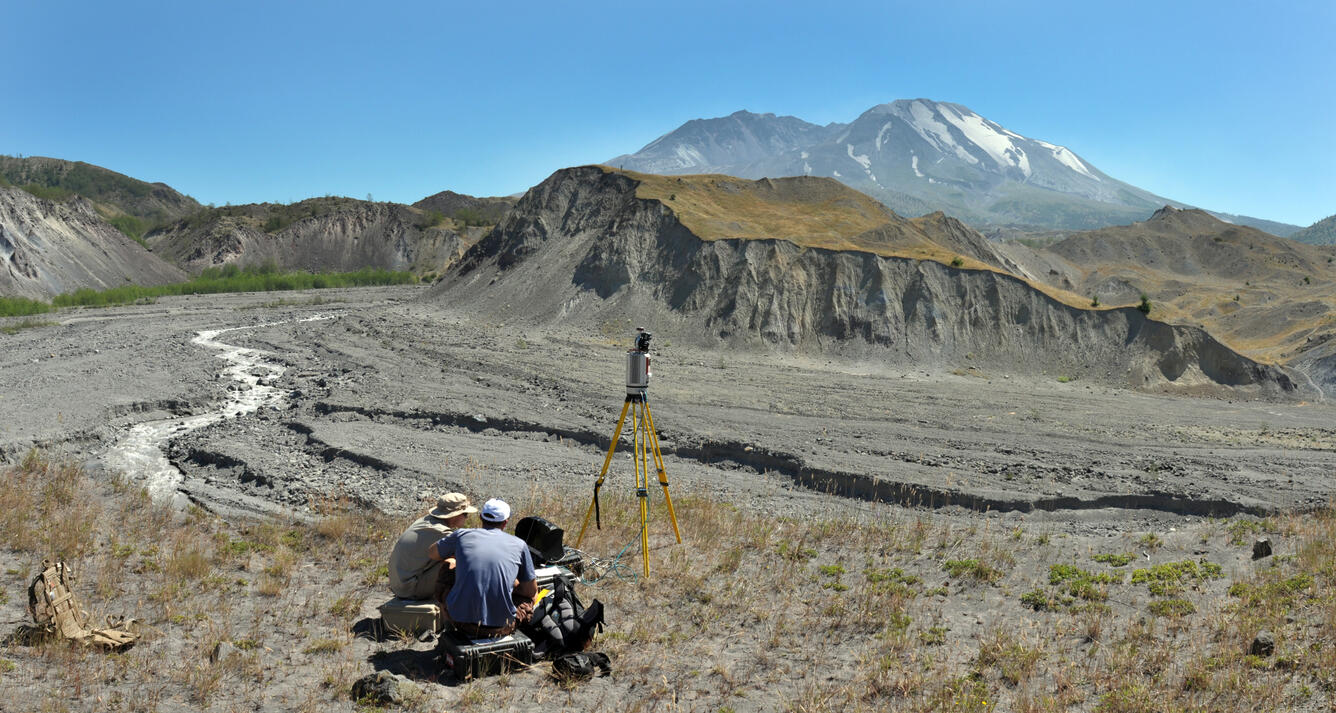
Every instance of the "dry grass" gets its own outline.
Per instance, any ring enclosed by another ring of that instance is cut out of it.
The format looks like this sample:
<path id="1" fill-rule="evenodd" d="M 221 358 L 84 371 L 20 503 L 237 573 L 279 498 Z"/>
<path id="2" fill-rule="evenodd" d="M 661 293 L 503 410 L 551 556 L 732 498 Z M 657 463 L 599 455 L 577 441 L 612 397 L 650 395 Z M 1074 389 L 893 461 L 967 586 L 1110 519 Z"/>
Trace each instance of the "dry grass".
<path id="1" fill-rule="evenodd" d="M 626 175 L 637 181 L 636 197 L 658 201 L 672 210 L 680 222 L 701 240 L 783 240 L 805 248 L 865 252 L 885 257 L 935 262 L 961 269 L 989 271 L 1010 276 L 1068 306 L 1090 309 L 1090 297 L 1009 273 L 951 250 L 932 240 L 923 229 L 923 219 L 900 220 L 875 200 L 832 179 L 809 177 L 750 180 L 721 175 L 659 176 L 615 169 L 604 166 L 602 170 Z"/>
<path id="2" fill-rule="evenodd" d="M 1195 525 L 1200 531 L 1165 540 L 1150 564 L 1121 565 L 1082 546 L 1033 545 L 1033 536 L 1017 529 L 906 514 L 870 519 L 838 508 L 800 518 L 771 518 L 687 494 L 676 500 L 685 543 L 675 544 L 659 499 L 651 507 L 651 578 L 639 577 L 638 509 L 630 493 L 604 492 L 602 530 L 589 530 L 582 549 L 600 556 L 601 581 L 580 588 L 581 597 L 606 602 L 609 626 L 596 647 L 612 655 L 615 677 L 596 685 L 554 681 L 541 668 L 455 687 L 427 684 L 409 709 L 493 710 L 534 706 L 599 710 L 700 710 L 1111 711 L 1324 709 L 1336 699 L 1336 513 Z M 69 542 L 44 533 L 75 514 L 93 521 L 88 544 L 71 549 L 80 595 L 97 616 L 118 611 L 145 621 L 144 643 L 124 655 L 107 655 L 59 644 L 6 644 L 0 651 L 0 679 L 24 709 L 41 710 L 58 690 L 68 710 L 244 709 L 355 710 L 347 694 L 353 680 L 373 670 L 366 656 L 403 649 L 406 642 L 372 643 L 351 637 L 349 627 L 386 593 L 379 567 L 407 517 L 388 518 L 333 498 L 315 522 L 224 522 L 200 511 L 173 514 L 128 487 L 90 482 L 78 469 L 34 455 L 4 473 L 1 564 L 10 620 L 22 614 L 21 592 L 50 545 Z M 576 534 L 588 506 L 587 491 L 570 495 L 536 489 L 510 498 L 517 513 L 540 513 Z M 1181 548 L 1199 547 L 1202 538 L 1238 561 L 1220 572 Z M 1239 534 L 1271 536 L 1278 555 L 1252 564 Z M 1250 657 L 1249 644 L 1262 629 L 1276 636 L 1274 656 Z M 1021 596 L 1035 590 L 1062 604 L 1036 612 Z M 239 652 L 215 662 L 209 655 L 219 641 L 231 641 Z M 1107 549 L 1121 552 L 1135 545 L 1136 533 Z M 623 549 L 618 570 L 606 568 Z"/>

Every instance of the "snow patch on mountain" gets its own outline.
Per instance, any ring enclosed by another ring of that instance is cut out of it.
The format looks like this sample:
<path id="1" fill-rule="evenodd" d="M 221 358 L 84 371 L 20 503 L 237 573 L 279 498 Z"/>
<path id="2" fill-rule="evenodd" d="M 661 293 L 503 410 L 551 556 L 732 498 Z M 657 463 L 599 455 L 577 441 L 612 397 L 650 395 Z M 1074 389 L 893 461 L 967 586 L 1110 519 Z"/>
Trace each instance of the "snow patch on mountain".
<path id="1" fill-rule="evenodd" d="M 875 142 L 877 151 L 880 152 L 882 148 L 884 136 L 893 126 L 893 122 L 886 122 L 879 131 Z"/>
<path id="2" fill-rule="evenodd" d="M 900 106 L 895 104 L 893 111 L 904 120 L 926 141 L 939 151 L 945 153 L 953 153 L 962 160 L 970 164 L 979 164 L 978 159 L 958 144 L 952 136 L 948 126 L 935 119 L 935 112 L 921 101 L 916 100 L 910 104 L 908 116 L 904 115 Z"/>
<path id="3" fill-rule="evenodd" d="M 854 148 L 852 144 L 846 144 L 848 156 L 863 167 L 864 171 L 870 171 L 871 161 L 867 155 L 854 155 Z"/>
<path id="4" fill-rule="evenodd" d="M 940 115 L 963 133 L 967 139 L 983 150 L 1001 167 L 1018 167 L 1027 179 L 1031 174 L 1028 156 L 1006 136 L 979 115 L 972 113 L 961 113 L 950 105 L 939 105 Z"/>
<path id="5" fill-rule="evenodd" d="M 863 154 L 855 155 L 853 145 L 851 144 L 846 144 L 848 156 L 862 167 L 865 174 L 876 184 L 877 180 L 871 169 L 871 160 L 867 155 Z"/>
<path id="6" fill-rule="evenodd" d="M 1037 143 L 1046 148 L 1051 152 L 1055 159 L 1067 167 L 1095 180 L 1101 180 L 1091 172 L 1088 167 L 1067 148 L 1039 140 L 1035 140 Z"/>
<path id="7" fill-rule="evenodd" d="M 911 155 L 911 167 L 915 175 L 921 178 L 925 175 L 919 171 L 918 166 L 918 159 L 917 155 Z"/>

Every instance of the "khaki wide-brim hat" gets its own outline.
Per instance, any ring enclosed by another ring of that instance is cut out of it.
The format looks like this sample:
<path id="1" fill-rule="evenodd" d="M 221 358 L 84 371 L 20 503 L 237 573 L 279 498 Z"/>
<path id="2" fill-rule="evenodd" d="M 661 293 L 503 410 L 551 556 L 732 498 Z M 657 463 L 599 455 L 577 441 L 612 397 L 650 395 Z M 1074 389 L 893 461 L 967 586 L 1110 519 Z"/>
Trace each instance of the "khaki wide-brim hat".
<path id="1" fill-rule="evenodd" d="M 442 519 L 448 519 L 463 514 L 470 514 L 478 512 L 477 508 L 471 505 L 469 497 L 461 493 L 453 492 L 439 497 L 435 508 L 429 512 L 431 516 Z"/>

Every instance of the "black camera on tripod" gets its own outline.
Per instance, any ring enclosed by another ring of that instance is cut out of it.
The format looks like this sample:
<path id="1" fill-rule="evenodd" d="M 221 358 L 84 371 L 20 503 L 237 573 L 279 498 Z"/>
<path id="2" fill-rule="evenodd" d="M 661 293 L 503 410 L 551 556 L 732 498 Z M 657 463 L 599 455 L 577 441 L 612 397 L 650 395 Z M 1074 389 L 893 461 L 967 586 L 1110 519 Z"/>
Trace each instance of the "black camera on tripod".
<path id="1" fill-rule="evenodd" d="M 641 328 L 637 328 L 633 349 L 627 351 L 627 396 L 643 396 L 648 387 L 651 374 L 649 348 L 651 333 Z"/>

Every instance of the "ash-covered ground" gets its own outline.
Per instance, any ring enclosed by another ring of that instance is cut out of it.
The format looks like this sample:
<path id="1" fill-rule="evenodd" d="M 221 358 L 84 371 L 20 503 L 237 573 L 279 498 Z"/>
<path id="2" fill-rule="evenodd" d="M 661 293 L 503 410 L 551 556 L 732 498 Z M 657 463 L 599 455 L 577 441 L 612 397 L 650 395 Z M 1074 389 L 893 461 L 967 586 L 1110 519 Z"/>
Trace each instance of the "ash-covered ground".
<path id="1" fill-rule="evenodd" d="M 212 412 L 252 387 L 220 372 L 229 364 L 220 350 L 191 343 L 201 330 L 228 329 L 216 341 L 255 350 L 283 370 L 252 369 L 261 387 L 274 390 L 255 411 L 167 437 L 162 450 L 184 477 L 174 486 L 189 499 L 218 512 L 305 510 L 313 497 L 344 496 L 393 512 L 415 509 L 422 493 L 463 486 L 503 496 L 519 488 L 590 489 L 624 399 L 624 353 L 630 342 L 629 322 L 586 334 L 486 322 L 418 301 L 418 287 L 311 293 L 303 296 L 242 295 L 164 299 L 153 305 L 66 314 L 58 326 L 28 329 L 7 338 L 0 364 L 0 449 L 12 457 L 38 442 L 106 469 L 108 452 L 135 423 Z M 932 365 L 849 362 L 782 352 L 701 350 L 667 339 L 655 340 L 650 401 L 674 491 L 709 494 L 758 511 L 787 513 L 833 497 L 873 514 L 889 504 L 949 514 L 992 513 L 1007 518 L 1123 529 L 1168 517 L 1253 515 L 1325 505 L 1336 468 L 1336 422 L 1329 404 L 1183 397 L 1116 390 L 1053 374 L 1038 379 L 993 371 L 986 364 L 945 373 Z M 608 488 L 634 488 L 628 447 L 622 446 L 609 476 Z"/>

